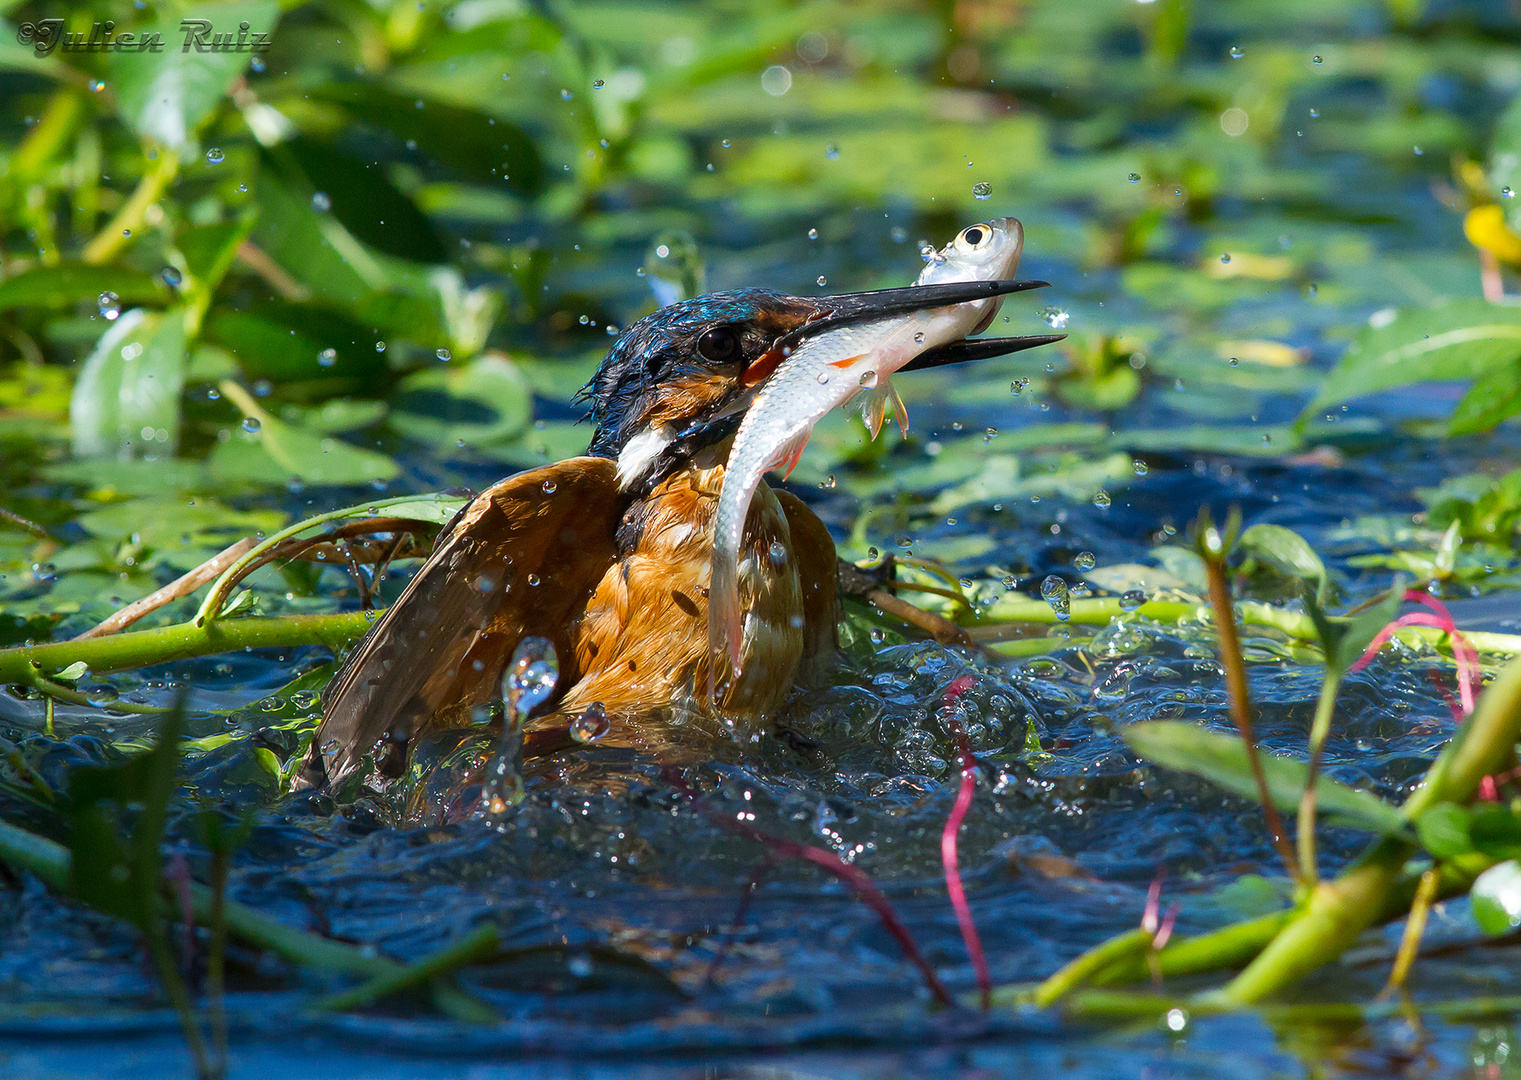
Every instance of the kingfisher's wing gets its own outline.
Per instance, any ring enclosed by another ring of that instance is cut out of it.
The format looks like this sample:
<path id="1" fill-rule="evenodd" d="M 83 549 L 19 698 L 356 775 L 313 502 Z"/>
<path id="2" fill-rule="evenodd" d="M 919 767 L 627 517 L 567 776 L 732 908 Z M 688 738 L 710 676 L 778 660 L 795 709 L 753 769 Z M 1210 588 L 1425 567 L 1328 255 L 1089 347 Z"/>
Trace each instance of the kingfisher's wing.
<path id="1" fill-rule="evenodd" d="M 352 652 L 325 692 L 323 719 L 311 747 L 306 773 L 314 783 L 338 784 L 374 753 L 377 764 L 403 761 L 407 743 L 429 727 L 468 724 L 470 710 L 500 695 L 499 680 L 519 640 L 528 633 L 553 640 L 562 664 L 560 690 L 577 681 L 573 629 L 595 587 L 615 560 L 615 536 L 625 501 L 618 488 L 615 461 L 584 456 L 524 472 L 498 482 L 472 501 L 439 539 L 436 548 L 401 595 Z"/>

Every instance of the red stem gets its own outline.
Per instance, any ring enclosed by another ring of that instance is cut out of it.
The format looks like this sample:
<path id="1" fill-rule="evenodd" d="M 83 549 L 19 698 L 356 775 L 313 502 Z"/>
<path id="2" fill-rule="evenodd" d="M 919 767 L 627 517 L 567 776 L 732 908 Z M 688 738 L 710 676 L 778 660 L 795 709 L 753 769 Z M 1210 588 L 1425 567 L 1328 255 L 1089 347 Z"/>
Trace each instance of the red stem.
<path id="1" fill-rule="evenodd" d="M 992 1007 L 992 981 L 975 923 L 967 901 L 959 870 L 957 844 L 959 831 L 974 798 L 976 784 L 975 763 L 968 738 L 954 715 L 949 715 L 948 723 L 958 745 L 961 773 L 961 782 L 956 801 L 942 833 L 941 850 L 948 895 L 977 978 L 981 1006 L 985 1011 Z M 967 675 L 957 679 L 946 690 L 943 703 L 948 706 L 975 683 L 974 677 Z"/>

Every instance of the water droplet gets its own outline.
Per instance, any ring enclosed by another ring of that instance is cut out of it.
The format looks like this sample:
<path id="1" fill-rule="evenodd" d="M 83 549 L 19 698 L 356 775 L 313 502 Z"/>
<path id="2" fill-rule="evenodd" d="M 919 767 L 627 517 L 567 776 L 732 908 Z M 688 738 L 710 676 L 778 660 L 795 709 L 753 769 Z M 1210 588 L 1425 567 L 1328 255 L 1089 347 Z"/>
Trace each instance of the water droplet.
<path id="1" fill-rule="evenodd" d="M 261 378 L 253 383 L 252 388 L 254 395 L 259 398 L 267 398 L 273 393 L 273 385 L 271 381 L 265 378 Z"/>
<path id="2" fill-rule="evenodd" d="M 382 340 L 375 343 L 375 351 L 378 353 L 384 353 L 386 350 L 386 342 Z"/>
<path id="3" fill-rule="evenodd" d="M 1415 156 L 1422 156 L 1424 152 L 1423 148 L 1419 145 L 1414 145 L 1412 149 Z"/>
<path id="4" fill-rule="evenodd" d="M 436 350 L 435 354 L 438 359 L 446 362 L 452 360 L 452 352 L 447 348 L 441 347 Z"/>
<path id="5" fill-rule="evenodd" d="M 1265 432 L 1262 436 L 1262 442 L 1265 444 L 1271 444 L 1272 440 L 1271 434 Z"/>
<path id="6" fill-rule="evenodd" d="M 1229 366 L 1235 367 L 1239 365 L 1239 359 L 1236 357 L 1229 357 Z"/>
<path id="7" fill-rule="evenodd" d="M 100 80 L 93 80 L 89 85 L 92 92 L 100 93 L 104 90 L 106 85 L 104 81 Z"/>
<path id="8" fill-rule="evenodd" d="M 165 285 L 171 287 L 176 287 L 180 285 L 183 279 L 181 273 L 175 268 L 171 266 L 164 266 L 160 271 L 158 276 Z"/>
<path id="9" fill-rule="evenodd" d="M 1041 582 L 1040 589 L 1041 595 L 1051 607 L 1059 620 L 1066 621 L 1070 616 L 1070 591 L 1066 582 L 1062 577 L 1053 574 L 1048 576 Z"/>
<path id="10" fill-rule="evenodd" d="M 994 427 L 989 427 L 985 429 L 984 438 L 984 443 L 987 444 L 991 443 L 998 434 L 998 430 Z"/>
<path id="11" fill-rule="evenodd" d="M 772 541 L 768 548 L 768 555 L 772 563 L 777 566 L 781 566 L 785 564 L 787 559 L 788 553 L 787 547 L 780 541 Z"/>
<path id="12" fill-rule="evenodd" d="M 831 490 L 836 487 L 836 477 L 832 474 L 830 474 L 819 485 L 822 489 Z"/>
<path id="13" fill-rule="evenodd" d="M 825 286 L 827 283 L 826 277 L 823 275 L 819 275 L 815 282 L 820 286 Z"/>
<path id="14" fill-rule="evenodd" d="M 611 724 L 602 702 L 594 702 L 572 720 L 569 726 L 569 734 L 576 742 L 587 744 L 597 741 L 610 732 Z"/>
<path id="15" fill-rule="evenodd" d="M 1189 1020 L 1188 1015 L 1182 1008 L 1172 1008 L 1165 1014 L 1164 1023 L 1168 1031 L 1181 1034 L 1188 1025 Z"/>
<path id="16" fill-rule="evenodd" d="M 266 64 L 262 57 L 255 56 L 251 59 L 250 64 L 251 69 L 256 73 L 263 73 L 266 69 Z"/>
<path id="17" fill-rule="evenodd" d="M 869 636 L 872 643 L 879 645 L 883 643 L 885 639 L 885 632 L 879 628 L 874 628 L 869 631 Z"/>
<path id="18" fill-rule="evenodd" d="M 1145 476 L 1149 471 L 1149 467 L 1143 460 L 1135 459 L 1132 464 L 1135 475 L 1140 476 Z"/>
<path id="19" fill-rule="evenodd" d="M 337 356 L 336 349 L 330 347 L 323 350 L 319 353 L 317 361 L 319 365 L 324 368 L 329 368 L 335 365 L 337 361 Z"/>
<path id="20" fill-rule="evenodd" d="M 1309 114 L 1312 119 L 1318 119 L 1320 116 L 1320 111 L 1316 108 L 1309 108 Z"/>
<path id="21" fill-rule="evenodd" d="M 991 185 L 987 182 L 983 181 L 974 183 L 972 190 L 974 197 L 979 200 L 985 200 L 991 197 L 992 193 Z"/>
<path id="22" fill-rule="evenodd" d="M 527 584 L 531 587 L 537 587 L 541 582 L 540 576 L 536 573 L 529 573 L 526 577 Z"/>
<path id="23" fill-rule="evenodd" d="M 1105 490 L 1100 490 L 1093 496 L 1093 504 L 1100 509 L 1104 509 L 1110 506 L 1112 501 L 1110 495 Z"/>
<path id="24" fill-rule="evenodd" d="M 602 89 L 605 85 L 605 80 L 599 78 L 594 80 L 591 85 L 595 89 Z"/>
<path id="25" fill-rule="evenodd" d="M 257 417 L 249 416 L 244 418 L 241 424 L 242 430 L 251 434 L 255 434 L 259 432 L 262 426 L 261 422 Z"/>
<path id="26" fill-rule="evenodd" d="M 1140 174 L 1133 172 L 1128 175 L 1129 182 L 1134 183 L 1140 183 L 1141 178 Z"/>
<path id="27" fill-rule="evenodd" d="M 569 101 L 573 99 L 574 95 L 569 89 L 562 88 L 560 95 L 563 101 Z"/>
<path id="28" fill-rule="evenodd" d="M 1147 596 L 1143 590 L 1127 590 L 1119 597 L 1119 605 L 1121 610 L 1128 611 L 1136 610 L 1147 602 Z"/>
<path id="29" fill-rule="evenodd" d="M 123 229 L 123 237 L 131 237 L 131 229 Z"/>
<path id="30" fill-rule="evenodd" d="M 1082 551 L 1073 557 L 1072 564 L 1077 570 L 1085 572 L 1094 568 L 1096 564 L 1096 559 L 1094 555 L 1091 551 Z"/>
<path id="31" fill-rule="evenodd" d="M 817 382 L 821 385 L 827 385 L 830 380 L 828 373 L 821 372 L 817 376 Z"/>
<path id="32" fill-rule="evenodd" d="M 1229 253 L 1223 253 L 1220 257 L 1220 262 L 1223 264 L 1229 264 L 1231 261 L 1231 257 Z"/>
<path id="33" fill-rule="evenodd" d="M 1310 282 L 1307 287 L 1307 292 L 1309 296 L 1314 296 L 1318 295 L 1318 283 L 1314 282 Z"/>
<path id="34" fill-rule="evenodd" d="M 819 235 L 817 228 L 809 228 L 807 235 L 809 239 L 817 239 Z"/>
<path id="35" fill-rule="evenodd" d="M 874 369 L 863 372 L 859 379 L 859 384 L 864 387 L 873 388 L 878 384 L 879 378 L 878 372 Z"/>
<path id="36" fill-rule="evenodd" d="M 1510 198 L 1514 197 L 1514 192 L 1512 188 L 1508 186 L 1501 188 L 1500 195 L 1505 198 Z"/>
<path id="37" fill-rule="evenodd" d="M 328 212 L 331 208 L 331 200 L 327 193 L 319 191 L 312 196 L 311 203 L 313 209 L 318 212 Z"/>
<path id="38" fill-rule="evenodd" d="M 1316 65 L 1320 65 L 1323 63 L 1323 59 L 1320 55 L 1316 55 L 1312 57 L 1312 63 Z"/>
<path id="39" fill-rule="evenodd" d="M 552 479 L 546 479 L 542 484 L 542 489 L 545 494 L 553 494 L 557 489 L 557 482 Z"/>
<path id="40" fill-rule="evenodd" d="M 730 148 L 732 144 L 730 139 L 725 138 L 721 140 L 721 146 L 724 148 Z"/>
<path id="41" fill-rule="evenodd" d="M 1011 381 L 1010 386 L 1012 395 L 1017 396 L 1021 395 L 1030 382 L 1028 378 L 1021 377 Z"/>
<path id="42" fill-rule="evenodd" d="M 1232 59 L 1241 59 L 1245 54 L 1243 48 L 1239 46 L 1231 46 L 1229 50 L 1229 54 Z"/>
<path id="43" fill-rule="evenodd" d="M 925 340 L 925 336 L 923 332 L 915 332 L 914 337 L 915 344 L 923 344 Z"/>
<path id="44" fill-rule="evenodd" d="M 1050 326 L 1055 329 L 1065 329 L 1070 321 L 1070 314 L 1061 308 L 1055 307 L 1046 307 L 1039 312 L 1041 318 Z"/>
<path id="45" fill-rule="evenodd" d="M 835 144 L 826 144 L 825 151 L 826 158 L 830 160 L 838 160 L 840 157 L 840 152 L 838 148 Z"/>
<path id="46" fill-rule="evenodd" d="M 114 321 L 119 317 L 121 310 L 119 295 L 108 291 L 100 293 L 97 299 L 99 314 L 109 321 Z"/>
<path id="47" fill-rule="evenodd" d="M 221 148 L 213 147 L 206 150 L 206 160 L 212 164 L 221 164 L 225 159 L 225 153 Z"/>

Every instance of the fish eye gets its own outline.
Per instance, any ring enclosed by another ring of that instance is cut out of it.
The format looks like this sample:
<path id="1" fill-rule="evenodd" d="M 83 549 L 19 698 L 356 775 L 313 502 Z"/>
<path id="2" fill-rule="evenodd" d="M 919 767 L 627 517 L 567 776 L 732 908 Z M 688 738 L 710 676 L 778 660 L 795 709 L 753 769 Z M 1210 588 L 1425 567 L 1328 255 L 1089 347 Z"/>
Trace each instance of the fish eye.
<path id="1" fill-rule="evenodd" d="M 983 246 L 991 239 L 993 232 L 991 228 L 984 224 L 969 226 L 960 233 L 956 240 L 956 246 L 963 251 L 973 251 Z"/>
<path id="2" fill-rule="evenodd" d="M 707 360 L 720 363 L 734 360 L 740 355 L 740 337 L 731 326 L 718 326 L 705 331 L 698 339 L 696 346 L 698 353 Z"/>

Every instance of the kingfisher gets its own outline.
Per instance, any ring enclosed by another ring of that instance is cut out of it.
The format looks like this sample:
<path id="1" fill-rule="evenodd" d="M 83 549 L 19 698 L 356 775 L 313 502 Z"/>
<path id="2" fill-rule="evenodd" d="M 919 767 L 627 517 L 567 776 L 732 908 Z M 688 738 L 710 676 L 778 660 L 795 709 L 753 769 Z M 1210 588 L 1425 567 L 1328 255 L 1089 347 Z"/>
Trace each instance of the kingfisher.
<path id="1" fill-rule="evenodd" d="M 503 673 L 518 644 L 528 635 L 549 639 L 560 661 L 555 692 L 525 727 L 524 754 L 531 759 L 576 746 L 575 730 L 596 732 L 597 743 L 654 752 L 709 737 L 759 738 L 794 686 L 823 686 L 836 663 L 841 563 L 827 527 L 794 493 L 759 482 L 746 492 L 732 585 L 739 606 L 732 653 L 710 647 L 709 596 L 715 560 L 715 520 L 736 433 L 768 422 L 762 403 L 813 346 L 867 328 L 873 341 L 909 325 L 957 326 L 928 341 L 919 330 L 889 358 L 851 356 L 881 420 L 887 375 L 1011 353 L 1061 340 L 1062 335 L 975 339 L 1004 295 L 1048 284 L 1011 279 L 1024 236 L 1017 219 L 1000 218 L 964 229 L 913 286 L 807 298 L 759 288 L 710 293 L 663 307 L 626 328 L 581 393 L 594 429 L 586 454 L 503 478 L 477 496 L 442 530 L 423 566 L 343 663 L 328 689 L 305 769 L 309 783 L 334 785 L 370 768 L 383 778 L 401 775 L 410 746 L 429 733 L 478 725 L 502 692 Z M 785 433 L 792 462 L 816 419 L 842 396 L 819 385 L 818 406 Z M 976 262 L 976 274 L 946 272 L 960 258 Z M 794 386 L 787 407 L 798 412 Z"/>

